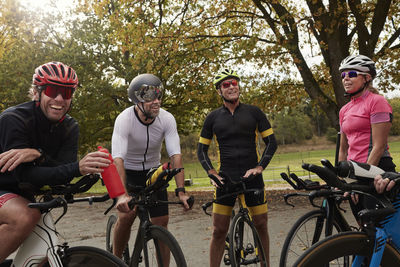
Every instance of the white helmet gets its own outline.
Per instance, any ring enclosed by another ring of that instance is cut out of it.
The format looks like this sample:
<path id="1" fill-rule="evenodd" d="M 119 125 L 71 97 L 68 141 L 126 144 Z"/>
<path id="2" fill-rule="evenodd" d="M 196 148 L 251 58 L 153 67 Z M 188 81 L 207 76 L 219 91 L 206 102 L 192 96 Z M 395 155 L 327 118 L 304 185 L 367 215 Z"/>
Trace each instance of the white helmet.
<path id="1" fill-rule="evenodd" d="M 368 73 L 371 75 L 372 79 L 376 77 L 376 73 L 375 62 L 370 59 L 369 57 L 362 55 L 351 55 L 342 60 L 341 65 L 340 63 L 339 71 L 343 72 L 342 71 L 347 69 L 356 70 L 362 72 Z"/>

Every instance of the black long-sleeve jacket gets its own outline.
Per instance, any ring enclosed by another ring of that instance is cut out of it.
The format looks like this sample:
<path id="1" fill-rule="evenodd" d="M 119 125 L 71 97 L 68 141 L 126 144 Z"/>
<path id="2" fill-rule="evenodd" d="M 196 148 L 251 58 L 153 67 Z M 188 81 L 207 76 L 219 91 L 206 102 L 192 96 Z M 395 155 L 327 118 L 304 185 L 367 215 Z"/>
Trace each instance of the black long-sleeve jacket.
<path id="1" fill-rule="evenodd" d="M 79 164 L 77 160 L 79 129 L 77 122 L 67 114 L 61 122 L 54 123 L 49 121 L 43 113 L 40 107 L 36 107 L 35 102 L 31 101 L 15 106 L 9 108 L 0 114 L 0 153 L 13 149 L 28 148 L 41 149 L 44 153 L 44 158 L 39 162 L 33 162 L 20 164 L 15 170 L 10 172 L 0 173 L 0 189 L 9 191 L 26 196 L 28 194 L 21 188 L 21 184 L 28 183 L 38 187 L 45 185 L 63 184 L 68 182 L 73 178 L 81 175 L 79 171 Z"/>

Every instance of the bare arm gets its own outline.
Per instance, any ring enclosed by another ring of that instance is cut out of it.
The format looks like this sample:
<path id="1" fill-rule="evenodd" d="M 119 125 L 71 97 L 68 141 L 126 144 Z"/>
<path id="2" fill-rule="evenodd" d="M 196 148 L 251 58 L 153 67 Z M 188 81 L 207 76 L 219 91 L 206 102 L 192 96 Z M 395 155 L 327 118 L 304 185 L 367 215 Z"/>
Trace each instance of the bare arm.
<path id="1" fill-rule="evenodd" d="M 347 160 L 347 155 L 348 147 L 349 147 L 347 139 L 346 134 L 342 132 L 340 136 L 340 143 L 339 152 L 338 161 L 343 161 Z"/>
<path id="2" fill-rule="evenodd" d="M 367 163 L 373 165 L 377 166 L 387 145 L 388 138 L 390 129 L 391 127 L 391 123 L 389 122 L 381 122 L 383 123 L 379 123 L 373 124 L 371 125 L 372 131 L 372 149 L 370 154 L 367 160 Z"/>
<path id="3" fill-rule="evenodd" d="M 118 201 L 117 202 L 116 207 L 118 211 L 126 213 L 130 212 L 129 208 L 128 203 L 131 198 L 127 192 L 128 192 L 127 188 L 126 187 L 126 174 L 124 166 L 124 160 L 121 158 L 116 157 L 118 158 L 114 158 L 114 163 L 117 169 L 118 173 L 125 188 L 126 193 L 118 197 Z"/>
<path id="4" fill-rule="evenodd" d="M 183 168 L 182 157 L 182 155 L 180 154 L 176 154 L 170 157 L 171 163 L 173 168 Z M 176 187 L 179 188 L 184 188 L 184 170 L 183 170 L 176 175 L 175 176 Z M 189 198 L 186 193 L 181 191 L 178 194 L 179 199 L 184 203 L 184 208 L 185 210 L 189 210 L 189 206 L 187 202 L 188 197 Z"/>

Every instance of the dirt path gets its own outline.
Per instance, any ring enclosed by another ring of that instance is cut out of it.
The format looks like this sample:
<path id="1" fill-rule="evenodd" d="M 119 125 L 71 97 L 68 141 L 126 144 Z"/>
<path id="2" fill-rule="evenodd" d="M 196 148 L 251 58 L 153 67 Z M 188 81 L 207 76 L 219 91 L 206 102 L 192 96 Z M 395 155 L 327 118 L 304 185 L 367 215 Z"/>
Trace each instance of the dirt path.
<path id="1" fill-rule="evenodd" d="M 208 266 L 208 253 L 211 231 L 211 218 L 203 213 L 201 209 L 201 205 L 209 200 L 212 196 L 210 192 L 195 193 L 196 202 L 192 211 L 183 212 L 182 207 L 170 206 L 170 221 L 169 228 L 180 244 L 184 253 L 189 266 L 199 267 Z M 87 245 L 105 248 L 105 230 L 108 217 L 102 214 L 111 203 L 110 201 L 105 203 L 96 203 L 90 207 L 87 203 L 77 203 L 69 206 L 68 212 L 62 220 L 58 223 L 57 228 L 66 239 L 71 246 L 78 245 Z M 285 192 L 281 190 L 269 191 L 269 229 L 271 249 L 270 247 L 271 266 L 278 266 L 280 251 L 287 233 L 295 221 L 308 210 L 312 209 L 308 203 L 303 201 L 298 201 L 296 208 L 292 208 L 284 204 L 282 196 Z M 137 222 L 135 222 L 134 229 L 137 229 Z M 133 246 L 132 236 L 130 245 Z"/>

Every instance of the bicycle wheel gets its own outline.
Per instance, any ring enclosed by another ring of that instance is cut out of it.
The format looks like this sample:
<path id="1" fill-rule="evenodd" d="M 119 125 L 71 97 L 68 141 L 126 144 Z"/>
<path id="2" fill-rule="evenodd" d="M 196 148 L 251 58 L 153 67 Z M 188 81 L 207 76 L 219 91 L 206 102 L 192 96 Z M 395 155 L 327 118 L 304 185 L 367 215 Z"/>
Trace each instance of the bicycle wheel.
<path id="1" fill-rule="evenodd" d="M 169 267 L 187 267 L 186 262 L 182 251 L 178 243 L 172 234 L 166 229 L 162 227 L 155 225 L 151 225 L 146 235 L 145 245 L 144 249 L 142 242 L 137 242 L 134 249 L 130 266 L 132 267 L 141 266 L 151 267 L 152 266 L 164 266 L 161 264 L 162 260 L 162 257 L 160 253 L 160 243 L 164 244 L 170 251 L 169 256 L 170 260 Z M 160 260 L 160 265 L 157 264 Z M 145 256 L 147 251 L 147 257 Z M 141 238 L 139 236 L 139 241 Z"/>
<path id="2" fill-rule="evenodd" d="M 95 247 L 80 246 L 76 247 L 66 248 L 65 253 L 61 256 L 62 262 L 62 266 L 67 267 L 100 267 L 98 266 L 107 267 L 122 267 L 126 265 L 122 260 L 110 253 L 104 250 Z M 49 263 L 48 262 L 43 265 L 48 267 Z"/>
<path id="3" fill-rule="evenodd" d="M 117 220 L 117 218 L 115 215 L 111 215 L 108 220 L 106 230 L 106 249 L 108 252 L 113 253 L 113 236 L 115 224 Z M 129 264 L 130 260 L 129 247 L 129 245 L 127 244 L 123 252 L 122 259 L 126 264 Z"/>
<path id="4" fill-rule="evenodd" d="M 325 238 L 325 226 L 326 218 L 324 212 L 320 210 L 313 210 L 308 212 L 298 219 L 292 227 L 286 237 L 284 244 L 282 248 L 280 259 L 280 267 L 292 266 L 299 256 L 303 254 L 307 249 L 320 240 Z M 332 235 L 343 231 L 339 226 L 336 221 L 333 221 Z"/>
<path id="5" fill-rule="evenodd" d="M 368 237 L 367 234 L 360 232 L 343 232 L 327 238 L 316 243 L 309 249 L 295 262 L 294 266 L 299 267 L 331 266 L 350 266 L 355 254 L 367 257 L 371 256 L 373 252 L 374 244 Z M 400 266 L 400 253 L 388 242 L 385 247 L 385 248 L 380 266 L 383 267 Z"/>
<path id="6" fill-rule="evenodd" d="M 230 262 L 233 267 L 246 265 L 255 266 L 267 266 L 267 263 L 264 251 L 258 234 L 253 224 L 246 218 L 240 214 L 236 214 L 232 221 L 229 232 L 229 254 Z"/>

